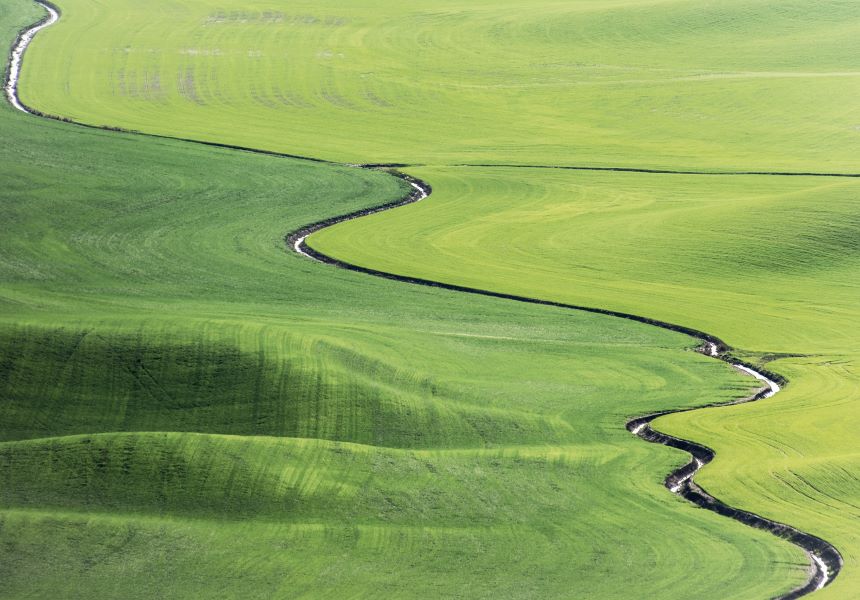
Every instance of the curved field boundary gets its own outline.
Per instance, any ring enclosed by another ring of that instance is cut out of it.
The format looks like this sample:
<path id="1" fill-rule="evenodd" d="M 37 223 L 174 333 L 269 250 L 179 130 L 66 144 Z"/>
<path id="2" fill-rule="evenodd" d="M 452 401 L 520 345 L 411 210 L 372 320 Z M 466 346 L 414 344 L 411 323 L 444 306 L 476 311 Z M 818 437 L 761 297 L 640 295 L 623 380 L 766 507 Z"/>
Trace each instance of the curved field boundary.
<path id="1" fill-rule="evenodd" d="M 571 170 L 582 171 L 595 171 L 679 175 L 743 176 L 772 176 L 795 177 L 829 177 L 856 178 L 860 177 L 860 173 L 814 172 L 766 171 L 714 171 L 657 169 L 629 167 L 618 167 L 547 165 L 499 164 L 460 164 L 459 167 L 487 168 L 549 169 Z"/>
<path id="2" fill-rule="evenodd" d="M 8 101 L 18 110 L 32 115 L 94 129 L 105 130 L 192 143 L 221 148 L 343 166 L 366 168 L 402 168 L 424 166 L 417 164 L 395 163 L 351 164 L 308 156 L 177 136 L 151 133 L 116 126 L 88 124 L 65 117 L 45 113 L 22 102 L 18 94 L 18 83 L 24 52 L 38 31 L 56 22 L 61 16 L 61 9 L 48 0 L 33 0 L 49 13 L 33 25 L 21 31 L 13 46 L 7 62 L 7 72 L 4 81 L 4 88 Z M 490 164 L 470 163 L 448 165 L 457 167 L 496 168 L 552 169 L 682 175 L 725 175 L 746 176 L 753 175 L 776 176 L 837 177 L 860 178 L 860 173 L 765 171 L 713 171 L 656 169 L 632 167 L 611 167 L 567 165 Z"/>
<path id="3" fill-rule="evenodd" d="M 4 84 L 4 90 L 9 101 L 13 107 L 24 112 L 31 112 L 20 101 L 17 94 L 17 85 L 24 52 L 32 39 L 38 31 L 51 25 L 59 19 L 59 11 L 53 5 L 40 3 L 46 9 L 48 14 L 32 26 L 20 32 L 13 46 L 8 63 L 7 74 Z"/>
<path id="4" fill-rule="evenodd" d="M 752 527 L 765 530 L 802 548 L 810 558 L 810 577 L 804 585 L 781 596 L 777 600 L 794 600 L 825 587 L 838 575 L 843 563 L 841 555 L 833 545 L 823 539 L 790 526 L 729 505 L 714 497 L 693 481 L 694 474 L 716 457 L 715 450 L 701 444 L 667 435 L 652 428 L 650 423 L 660 416 L 711 407 L 726 406 L 756 401 L 772 396 L 788 383 L 785 378 L 742 362 L 729 354 L 731 347 L 716 336 L 684 326 L 628 313 L 527 297 L 413 277 L 404 276 L 356 265 L 330 256 L 315 250 L 307 245 L 306 238 L 312 233 L 341 222 L 421 201 L 432 193 L 430 186 L 418 179 L 390 169 L 391 174 L 407 181 L 414 190 L 400 200 L 312 223 L 290 233 L 284 238 L 288 248 L 311 259 L 345 269 L 401 282 L 521 302 L 600 314 L 626 319 L 686 334 L 701 341 L 700 352 L 728 363 L 767 384 L 751 397 L 723 403 L 714 403 L 692 408 L 656 412 L 629 420 L 626 424 L 628 431 L 647 441 L 686 451 L 691 455 L 691 461 L 667 475 L 664 482 L 666 488 L 700 507 L 730 518 Z M 376 165 L 365 165 L 364 168 L 380 168 Z"/>
<path id="5" fill-rule="evenodd" d="M 17 88 L 24 52 L 38 31 L 56 22 L 60 16 L 60 9 L 46 0 L 33 0 L 48 11 L 48 15 L 19 33 L 8 59 L 4 90 L 10 104 L 20 111 L 37 116 L 85 127 L 200 144 L 208 146 L 366 169 L 384 170 L 410 184 L 414 190 L 399 200 L 311 223 L 288 234 L 285 239 L 288 248 L 311 259 L 341 268 L 402 282 L 522 302 L 606 315 L 638 322 L 686 334 L 703 342 L 700 352 L 726 362 L 766 383 L 765 387 L 753 396 L 726 403 L 712 403 L 698 407 L 657 412 L 632 419 L 625 424 L 628 431 L 647 441 L 683 450 L 691 455 L 692 461 L 668 474 L 663 483 L 670 491 L 683 497 L 697 505 L 755 528 L 763 529 L 804 549 L 810 558 L 810 577 L 805 585 L 781 596 L 776 600 L 794 600 L 822 588 L 832 582 L 842 568 L 843 560 L 837 549 L 827 541 L 792 527 L 728 505 L 712 496 L 692 480 L 696 472 L 715 458 L 715 451 L 701 444 L 667 435 L 651 428 L 651 422 L 660 416 L 718 406 L 725 406 L 755 401 L 770 397 L 788 383 L 783 377 L 748 365 L 730 355 L 731 347 L 716 336 L 695 329 L 629 313 L 552 301 L 404 276 L 359 266 L 328 256 L 307 246 L 306 239 L 310 234 L 335 224 L 420 201 L 429 196 L 432 190 L 425 182 L 395 170 L 408 164 L 346 164 L 322 159 L 220 143 L 136 131 L 115 127 L 91 125 L 58 116 L 46 114 L 27 106 L 20 101 Z M 804 172 L 760 172 L 754 171 L 716 172 L 617 167 L 495 164 L 464 164 L 455 166 L 490 168 L 534 168 L 686 175 L 756 175 L 781 176 L 856 177 L 860 174 Z"/>

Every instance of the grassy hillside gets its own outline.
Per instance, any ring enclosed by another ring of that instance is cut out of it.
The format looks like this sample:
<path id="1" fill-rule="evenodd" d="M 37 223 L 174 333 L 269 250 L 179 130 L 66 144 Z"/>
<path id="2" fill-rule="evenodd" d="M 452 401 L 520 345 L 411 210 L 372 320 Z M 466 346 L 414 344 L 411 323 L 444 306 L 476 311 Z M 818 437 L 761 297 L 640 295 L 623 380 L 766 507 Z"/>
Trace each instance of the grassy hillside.
<path id="1" fill-rule="evenodd" d="M 693 341 L 684 336 L 604 317 L 404 286 L 326 267 L 285 252 L 283 235 L 300 224 L 401 196 L 404 184 L 385 174 L 81 128 L 22 115 L 3 105 L 0 113 L 0 327 L 0 597 L 130 598 L 413 597 L 624 597 L 633 589 L 646 596 L 758 597 L 788 589 L 805 579 L 806 559 L 797 549 L 767 535 L 693 508 L 664 491 L 659 480 L 684 456 L 642 443 L 623 429 L 625 418 L 651 410 L 731 399 L 748 392 L 752 381 L 688 349 Z M 7 46 L 17 28 L 38 16 L 31 3 L 17 0 L 0 5 L 0 31 Z"/>
<path id="2" fill-rule="evenodd" d="M 831 352 L 854 347 L 860 333 L 860 286 L 856 277 L 860 270 L 860 178 L 741 176 L 730 177 L 588 172 L 553 169 L 424 168 L 409 171 L 433 183 L 433 195 L 424 202 L 346 222 L 314 234 L 309 241 L 313 247 L 363 265 L 485 288 L 642 314 L 714 332 L 740 347 L 777 352 Z"/>
<path id="3" fill-rule="evenodd" d="M 742 349 L 741 355 L 755 362 L 799 354 L 767 365 L 792 380 L 786 391 L 760 404 L 669 416 L 656 422 L 660 429 L 704 442 L 717 450 L 718 459 L 697 478 L 707 490 L 734 504 L 810 531 L 835 543 L 846 559 L 846 568 L 828 593 L 835 597 L 854 597 L 860 584 L 856 572 L 860 550 L 856 433 L 860 418 L 856 405 L 860 356 L 860 247 L 856 233 L 860 217 L 860 180 L 835 178 L 742 176 L 730 177 L 577 172 L 554 169 L 427 169 L 413 171 L 434 183 L 434 194 L 422 203 L 340 224 L 309 237 L 312 248 L 375 269 L 507 292 L 642 314 L 710 331 Z"/>
<path id="4" fill-rule="evenodd" d="M 63 20 L 33 47 L 23 79 L 22 99 L 44 111 L 85 121 L 356 162 L 586 164 L 750 169 L 860 170 L 857 97 L 860 93 L 860 6 L 852 0 L 724 0 L 716 4 L 689 0 L 469 1 L 436 0 L 419 4 L 374 0 L 343 2 L 248 0 L 212 1 L 62 0 Z"/>

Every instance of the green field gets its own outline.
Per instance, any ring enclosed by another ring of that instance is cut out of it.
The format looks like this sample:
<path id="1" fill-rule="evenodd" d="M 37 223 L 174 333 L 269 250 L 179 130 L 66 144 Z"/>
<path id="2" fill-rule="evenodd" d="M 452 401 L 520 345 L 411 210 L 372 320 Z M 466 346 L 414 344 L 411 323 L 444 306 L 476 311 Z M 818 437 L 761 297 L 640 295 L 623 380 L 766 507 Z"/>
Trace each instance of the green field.
<path id="1" fill-rule="evenodd" d="M 226 0 L 149 1 L 123 0 L 62 0 L 63 24 L 43 33 L 30 52 L 22 83 L 22 99 L 44 111 L 85 121 L 352 162 L 581 164 L 753 169 L 846 170 L 857 167 L 860 144 L 857 98 L 860 94 L 860 6 L 853 0 L 724 0 L 716 4 L 678 0 L 474 0 L 467 3 L 437 0 L 417 6 L 385 0 L 327 1 Z"/>
<path id="2" fill-rule="evenodd" d="M 726 365 L 691 352 L 694 339 L 619 319 L 403 285 L 321 265 L 286 252 L 282 236 L 304 223 L 399 198 L 406 184 L 382 173 L 84 128 L 25 116 L 3 105 L 0 115 L 0 398 L 0 597 L 178 597 L 768 598 L 804 582 L 808 560 L 797 547 L 686 504 L 659 485 L 685 455 L 645 444 L 623 429 L 630 416 L 742 397 L 753 385 Z M 384 1 L 358 3 L 166 2 L 63 0 L 61 22 L 40 34 L 26 57 L 20 98 L 41 111 L 86 122 L 346 161 L 423 163 L 405 170 L 433 184 L 434 194 L 418 204 L 345 223 L 310 236 L 311 246 L 356 264 L 463 285 L 637 313 L 710 331 L 791 379 L 788 390 L 763 403 L 663 417 L 658 428 L 711 445 L 719 456 L 697 479 L 718 498 L 832 540 L 847 560 L 841 576 L 819 597 L 852 598 L 860 589 L 860 461 L 856 450 L 859 316 L 858 179 L 663 175 L 456 166 L 465 163 L 628 166 L 712 170 L 860 171 L 858 6 L 852 2 L 649 2 L 431 3 L 419 9 Z M 0 8 L 2 46 L 40 13 L 30 2 L 13 0 Z"/>
<path id="3" fill-rule="evenodd" d="M 703 442 L 717 450 L 718 459 L 697 477 L 706 489 L 724 500 L 773 519 L 791 523 L 833 542 L 843 553 L 847 566 L 831 590 L 851 598 L 860 584 L 854 570 L 860 557 L 860 486 L 857 441 L 860 350 L 860 241 L 860 181 L 855 179 L 757 176 L 730 177 L 600 173 L 539 169 L 468 169 L 415 169 L 414 173 L 434 183 L 434 195 L 421 203 L 337 225 L 308 238 L 313 248 L 367 267 L 474 287 L 642 314 L 712 332 L 740 348 L 741 356 L 754 360 L 779 358 L 780 353 L 803 355 L 767 364 L 793 382 L 783 393 L 759 404 L 674 415 L 656 421 L 661 430 Z"/>

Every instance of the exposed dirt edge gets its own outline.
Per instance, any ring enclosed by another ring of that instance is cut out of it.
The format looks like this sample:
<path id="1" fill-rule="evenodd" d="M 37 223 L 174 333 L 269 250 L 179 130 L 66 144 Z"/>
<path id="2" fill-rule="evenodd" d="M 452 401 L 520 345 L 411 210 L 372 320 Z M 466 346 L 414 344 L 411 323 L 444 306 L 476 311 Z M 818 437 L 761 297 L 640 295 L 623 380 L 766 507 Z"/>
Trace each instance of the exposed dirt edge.
<path id="1" fill-rule="evenodd" d="M 804 549 L 810 559 L 810 577 L 805 585 L 781 596 L 776 600 L 790 600 L 801 597 L 829 585 L 841 569 L 844 560 L 834 546 L 822 539 L 785 524 L 767 519 L 756 514 L 732 507 L 715 498 L 693 481 L 694 474 L 715 458 L 715 451 L 701 444 L 659 432 L 651 427 L 651 422 L 660 416 L 712 407 L 728 406 L 757 401 L 771 396 L 788 383 L 784 377 L 756 368 L 725 353 L 717 354 L 715 348 L 708 348 L 707 343 L 700 351 L 738 367 L 743 367 L 765 377 L 768 385 L 752 396 L 724 403 L 712 403 L 699 407 L 662 411 L 627 421 L 626 427 L 632 433 L 647 441 L 683 450 L 691 454 L 691 461 L 667 475 L 664 482 L 666 488 L 701 507 L 736 520 L 749 526 L 765 530 Z M 770 386 L 774 383 L 778 384 L 775 389 Z"/>
<path id="2" fill-rule="evenodd" d="M 693 408 L 673 411 L 664 411 L 631 420 L 627 424 L 627 429 L 642 439 L 688 452 L 692 457 L 691 461 L 667 475 L 664 482 L 666 488 L 700 507 L 733 519 L 754 528 L 765 530 L 804 549 L 811 559 L 811 576 L 805 585 L 779 597 L 778 600 L 793 600 L 811 593 L 829 584 L 838 575 L 844 560 L 833 545 L 818 537 L 782 523 L 765 518 L 751 512 L 732 507 L 714 497 L 692 480 L 695 473 L 715 458 L 715 452 L 707 446 L 665 434 L 653 429 L 650 422 L 663 415 L 699 409 Z M 754 397 L 740 401 L 745 402 L 754 401 L 764 396 L 762 391 Z"/>
<path id="3" fill-rule="evenodd" d="M 688 452 L 693 460 L 665 476 L 664 484 L 668 489 L 701 507 L 758 529 L 763 529 L 802 548 L 810 558 L 810 578 L 803 586 L 780 596 L 776 600 L 794 600 L 829 585 L 840 571 L 843 563 L 841 555 L 833 545 L 823 539 L 790 526 L 728 505 L 712 496 L 692 480 L 696 472 L 715 458 L 715 452 L 706 446 L 656 431 L 650 425 L 654 419 L 669 414 L 755 401 L 772 395 L 771 389 L 767 386 L 752 396 L 725 403 L 712 403 L 692 408 L 662 411 L 632 419 L 625 424 L 628 430 L 643 439 Z M 782 387 L 789 383 L 784 377 L 737 359 L 730 354 L 731 347 L 716 336 L 695 329 L 642 316 L 604 309 L 551 301 L 399 275 L 357 265 L 331 257 L 308 246 L 306 242 L 307 235 L 338 223 L 417 202 L 429 196 L 432 190 L 425 182 L 384 165 L 385 170 L 409 183 L 415 188 L 411 193 L 396 201 L 315 222 L 293 231 L 284 238 L 289 249 L 318 261 L 345 269 L 401 282 L 534 304 L 602 314 L 634 321 L 685 334 L 700 340 L 703 344 L 699 351 L 733 365 L 750 369 Z M 379 168 L 379 165 L 360 165 L 365 168 Z"/>
<path id="4" fill-rule="evenodd" d="M 58 7 L 48 0 L 35 0 L 35 3 L 45 8 L 47 12 L 36 22 L 19 30 L 11 46 L 8 50 L 7 58 L 4 64 L 3 79 L 3 93 L 9 103 L 15 108 L 28 112 L 18 96 L 18 81 L 13 72 L 13 67 L 15 63 L 17 54 L 18 71 L 19 75 L 23 64 L 23 55 L 34 35 L 41 29 L 50 24 L 55 14 L 57 21 L 61 13 Z M 25 39 L 30 36 L 29 40 Z"/>

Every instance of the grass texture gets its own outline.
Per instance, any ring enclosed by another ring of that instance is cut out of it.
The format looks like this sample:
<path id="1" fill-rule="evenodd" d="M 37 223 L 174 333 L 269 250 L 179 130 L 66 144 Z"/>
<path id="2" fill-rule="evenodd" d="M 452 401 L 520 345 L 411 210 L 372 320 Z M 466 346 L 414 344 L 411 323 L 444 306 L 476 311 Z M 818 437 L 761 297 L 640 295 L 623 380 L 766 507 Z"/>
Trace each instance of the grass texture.
<path id="1" fill-rule="evenodd" d="M 803 581 L 806 561 L 796 547 L 686 505 L 660 488 L 659 479 L 684 456 L 645 445 L 623 430 L 626 417 L 658 408 L 691 405 L 743 395 L 752 382 L 691 351 L 688 337 L 614 319 L 412 287 L 336 270 L 285 252 L 283 234 L 308 221 L 399 197 L 405 185 L 384 174 L 80 128 L 22 115 L 4 107 L 0 122 L 6 143 L 0 149 L 0 282 L 0 561 L 1 597 L 219 597 L 230 598 L 310 597 L 620 597 L 634 587 L 660 597 L 684 589 L 710 598 L 765 596 Z M 28 2 L 5 4 L 0 17 L 5 39 L 36 14 Z"/>
<path id="2" fill-rule="evenodd" d="M 251 0 L 134 1 L 61 0 L 64 22 L 43 34 L 31 50 L 22 81 L 22 99 L 43 111 L 84 121 L 353 162 L 581 164 L 686 167 L 713 169 L 857 170 L 860 143 L 857 98 L 860 93 L 860 8 L 855 1 L 728 0 L 712 4 L 689 0 L 474 1 L 467 3 L 437 0 L 419 5 L 381 0 L 342 2 Z"/>
<path id="3" fill-rule="evenodd" d="M 817 534 L 835 544 L 846 558 L 846 569 L 822 597 L 855 597 L 860 583 L 856 572 L 860 555 L 860 486 L 856 434 L 860 418 L 856 405 L 860 356 L 860 246 L 856 232 L 860 222 L 860 180 L 832 178 L 753 176 L 697 176 L 583 172 L 552 169 L 427 169 L 416 169 L 413 173 L 434 183 L 434 194 L 424 202 L 333 226 L 308 238 L 313 248 L 363 266 L 458 284 L 640 314 L 709 331 L 743 349 L 740 356 L 788 376 L 791 386 L 775 397 L 753 405 L 680 414 L 658 419 L 657 428 L 716 448 L 718 458 L 697 479 L 707 490 L 730 503 Z"/>
<path id="4" fill-rule="evenodd" d="M 690 352 L 686 337 L 619 320 L 409 287 L 327 268 L 284 253 L 282 235 L 299 224 L 399 197 L 404 186 L 382 174 L 79 129 L 2 112 L 6 139 L 0 246 L 3 527 L 7 595 L 49 595 L 60 586 L 91 596 L 358 597 L 627 597 L 766 597 L 802 582 L 806 561 L 798 549 L 677 501 L 658 482 L 681 456 L 642 444 L 622 429 L 626 417 L 667 407 L 690 406 L 742 396 L 751 383 L 720 364 Z M 311 237 L 313 247 L 368 266 L 517 293 L 635 312 L 710 330 L 762 360 L 777 352 L 808 355 L 773 365 L 793 378 L 791 388 L 765 404 L 665 418 L 660 426 L 708 443 L 721 455 L 700 477 L 707 489 L 733 503 L 807 529 L 838 544 L 849 564 L 827 595 L 849 597 L 858 589 L 852 398 L 856 393 L 856 183 L 831 179 L 709 178 L 455 167 L 462 163 L 592 164 L 706 169 L 856 171 L 858 75 L 850 59 L 857 40 L 856 3 L 729 2 L 707 8 L 692 2 L 434 4 L 418 8 L 392 4 L 141 3 L 67 0 L 61 23 L 42 33 L 26 57 L 21 99 L 41 110 L 87 122 L 351 161 L 419 162 L 434 165 L 409 170 L 434 184 L 434 195 L 423 203 L 342 225 Z M 4 15 L 7 35 L 34 15 L 25 2 L 14 2 Z"/>

